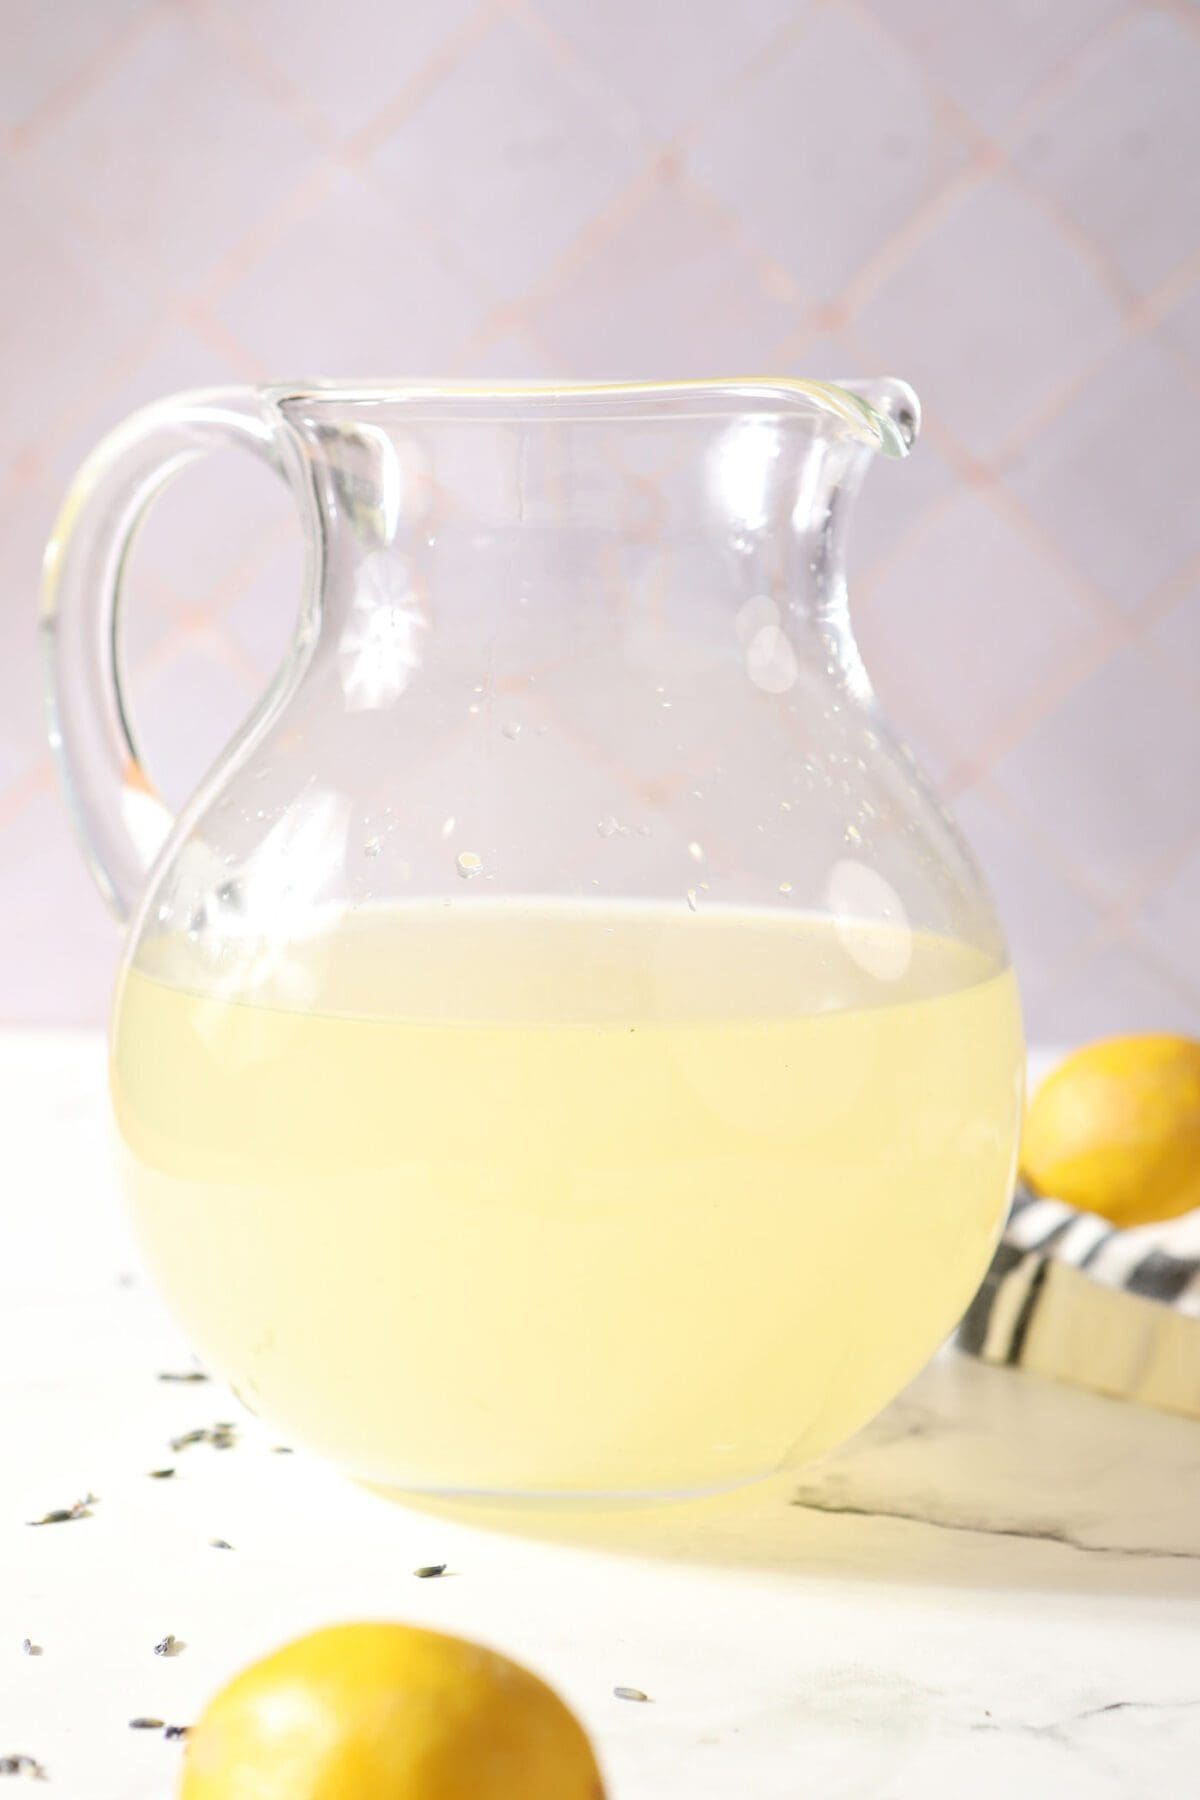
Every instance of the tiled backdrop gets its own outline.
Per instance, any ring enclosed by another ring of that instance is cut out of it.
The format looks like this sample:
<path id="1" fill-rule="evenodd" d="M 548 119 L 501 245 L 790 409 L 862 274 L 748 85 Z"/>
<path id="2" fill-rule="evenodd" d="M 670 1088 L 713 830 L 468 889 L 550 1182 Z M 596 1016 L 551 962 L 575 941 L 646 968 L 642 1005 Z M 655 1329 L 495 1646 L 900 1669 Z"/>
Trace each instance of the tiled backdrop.
<path id="1" fill-rule="evenodd" d="M 1140 1026 L 1200 1030 L 1200 517 L 1195 476 L 1200 400 L 1200 8 L 1138 0 L 337 0 L 0 0 L 0 536 L 6 582 L 0 608 L 0 1018 L 95 1021 L 104 1015 L 117 942 L 68 831 L 43 742 L 32 623 L 40 551 L 63 480 L 98 434 L 138 402 L 182 386 L 306 372 L 685 375 L 761 371 L 905 374 L 922 392 L 929 425 L 912 463 L 876 470 L 860 523 L 853 610 L 879 692 L 948 796 L 991 875 L 1015 950 L 1033 1033 L 1052 1040 Z M 170 492 L 139 542 L 128 613 L 138 726 L 167 792 L 184 792 L 249 706 L 287 639 L 299 563 L 288 500 L 252 467 L 216 460 Z"/>

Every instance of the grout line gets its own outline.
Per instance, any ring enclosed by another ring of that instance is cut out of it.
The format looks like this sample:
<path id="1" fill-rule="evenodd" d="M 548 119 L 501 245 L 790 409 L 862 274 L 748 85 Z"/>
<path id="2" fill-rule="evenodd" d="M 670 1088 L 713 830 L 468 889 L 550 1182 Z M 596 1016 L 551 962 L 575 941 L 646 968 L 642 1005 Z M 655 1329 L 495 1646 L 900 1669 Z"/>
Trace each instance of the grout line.
<path id="1" fill-rule="evenodd" d="M 1200 552 L 1190 558 L 1154 590 L 1138 610 L 1137 617 L 1146 630 L 1163 619 L 1174 607 L 1176 603 L 1194 587 L 1200 587 Z"/>
<path id="2" fill-rule="evenodd" d="M 975 783 L 972 791 L 980 794 L 1030 840 L 1064 884 L 1098 913 L 1097 940 L 1126 942 L 1139 914 L 1154 894 L 1170 883 L 1175 876 L 1200 849 L 1200 831 L 1190 833 L 1162 855 L 1149 861 L 1131 875 L 1123 891 L 1116 897 L 1100 888 L 1086 872 L 1061 861 L 1057 841 L 1030 818 L 989 773 Z"/>
<path id="3" fill-rule="evenodd" d="M 1173 880 L 1180 871 L 1200 850 L 1200 829 L 1190 833 L 1161 856 L 1147 863 L 1132 884 L 1126 896 L 1111 908 L 1112 916 L 1129 924 L 1155 893 Z"/>
<path id="4" fill-rule="evenodd" d="M 55 767 L 48 748 L 43 748 L 39 760 L 0 794 L 0 830 L 4 830 L 39 796 L 54 789 Z"/>
<path id="5" fill-rule="evenodd" d="M 760 286 L 768 298 L 803 306 L 810 302 L 800 281 L 766 249 L 755 241 L 742 218 L 701 182 L 682 159 L 676 161 L 673 157 L 665 172 L 678 190 L 699 211 L 704 213 L 730 237 L 739 250 L 756 269 Z"/>
<path id="6" fill-rule="evenodd" d="M 254 354 L 247 350 L 219 318 L 200 305 L 187 305 L 181 311 L 181 319 L 199 340 L 230 364 L 231 368 L 246 382 L 253 383 L 267 379 L 271 373 Z"/>
<path id="7" fill-rule="evenodd" d="M 585 55 L 581 55 L 563 34 L 547 22 L 530 0 L 496 0 L 503 15 L 532 41 L 541 46 L 559 66 L 573 83 L 584 90 L 599 109 L 605 109 L 621 135 L 653 149 L 654 143 L 638 110 Z"/>
<path id="8" fill-rule="evenodd" d="M 1165 956 L 1154 942 L 1145 938 L 1135 930 L 1130 936 L 1117 941 L 1140 961 L 1147 966 L 1169 986 L 1178 991 L 1185 1000 L 1200 1013 L 1200 981 L 1194 980 L 1186 970 L 1181 969 Z"/>
<path id="9" fill-rule="evenodd" d="M 415 240 L 422 240 L 428 249 L 463 287 L 467 289 L 480 304 L 490 307 L 507 304 L 519 307 L 520 301 L 498 303 L 495 289 L 489 286 L 484 272 L 480 265 L 470 260 L 470 250 L 464 255 L 457 240 L 444 234 L 435 216 L 416 203 L 409 202 L 404 215 L 404 231 Z M 357 178 L 390 209 L 397 209 L 397 199 L 385 181 L 369 163 L 360 170 Z"/>
<path id="10" fill-rule="evenodd" d="M 1065 658 L 1013 714 L 970 755 L 957 763 L 953 772 L 961 792 L 977 783 L 993 770 L 998 761 L 1013 750 L 1064 704 L 1077 687 L 1097 672 L 1121 646 L 1124 640 L 1116 632 L 1100 629 L 1095 637 L 1081 647 L 1072 658 Z"/>
<path id="11" fill-rule="evenodd" d="M 652 140 L 646 164 L 632 177 L 625 193 L 661 179 L 671 183 L 738 240 L 755 266 L 760 280 L 775 284 L 767 288 L 768 297 L 778 299 L 780 286 L 788 297 L 802 298 L 802 290 L 793 276 L 761 247 L 750 241 L 743 221 L 697 180 L 685 163 L 686 142 L 706 116 L 727 101 L 790 46 L 807 29 L 808 17 L 805 13 L 787 23 L 737 69 L 730 82 L 703 102 L 696 118 L 679 126 L 668 138 Z M 530 0 L 499 0 L 513 18 L 517 18 L 597 93 L 610 96 L 611 102 L 640 122 L 640 115 L 610 81 L 560 33 L 550 26 Z M 541 293 L 524 297 L 535 307 L 544 302 L 573 268 L 583 263 L 596 247 L 587 240 L 602 214 L 587 222 L 568 246 Z M 600 245 L 619 228 L 619 221 L 599 236 Z M 829 0 L 816 0 L 817 5 L 829 4 Z"/>
<path id="12" fill-rule="evenodd" d="M 853 320 L 870 305 L 891 278 L 974 191 L 995 175 L 1000 165 L 993 152 L 982 152 L 951 173 L 943 184 L 920 201 L 891 235 L 849 276 L 839 304 L 847 320 Z"/>
<path id="13" fill-rule="evenodd" d="M 668 167 L 666 153 L 657 151 L 585 222 L 543 275 L 516 303 L 505 303 L 511 316 L 528 315 L 530 320 L 575 276 L 585 271 L 589 260 L 615 238 L 626 223 L 634 217 L 665 175 Z"/>
<path id="14" fill-rule="evenodd" d="M 468 53 L 474 49 L 494 27 L 500 15 L 499 0 L 481 0 L 481 4 L 407 81 L 399 93 L 362 126 L 342 141 L 340 153 L 350 166 L 361 165 L 430 97 Z"/>
<path id="15" fill-rule="evenodd" d="M 1101 922 L 1112 907 L 1112 900 L 1095 885 L 1089 875 L 1063 859 L 1058 839 L 1027 814 L 995 779 L 992 771 L 986 771 L 974 782 L 969 791 L 983 798 L 1027 840 L 1056 877 L 1097 915 L 1097 923 Z"/>
<path id="16" fill-rule="evenodd" d="M 1139 300 L 1138 292 L 1131 286 L 1107 251 L 1080 226 L 1065 206 L 1054 198 L 1016 162 L 1008 160 L 1002 172 L 1026 202 L 1039 212 L 1061 240 L 1066 243 L 1089 268 L 1098 285 L 1102 288 L 1117 309 L 1125 330 L 1131 330 L 1136 322 Z"/>
<path id="17" fill-rule="evenodd" d="M 318 207 L 332 189 L 335 176 L 333 158 L 326 158 L 311 166 L 297 184 L 265 215 L 252 222 L 242 234 L 202 276 L 184 301 L 183 306 L 189 318 L 194 318 L 200 310 L 217 308 L 234 285 L 241 280 Z"/>
<path id="18" fill-rule="evenodd" d="M 234 63 L 242 74 L 319 149 L 328 150 L 337 142 L 321 111 L 309 103 L 304 94 L 271 58 L 251 32 L 245 28 L 243 15 L 211 0 L 180 0 L 195 23 Z"/>
<path id="19" fill-rule="evenodd" d="M 1086 64 L 1111 41 L 1119 37 L 1129 25 L 1144 16 L 1146 8 L 1142 0 L 1132 0 L 1132 4 L 1084 32 L 1083 37 L 1074 41 L 1036 83 L 1034 87 L 999 129 L 999 140 L 1007 151 L 1019 139 L 1027 135 L 1032 125 L 1063 97 Z"/>
<path id="20" fill-rule="evenodd" d="M 49 464 L 78 430 L 145 367 L 169 340 L 173 319 L 170 314 L 160 313 L 158 320 L 122 354 L 115 357 L 96 381 L 81 384 L 76 388 L 68 405 L 49 423 L 29 453 L 29 463 L 24 479 L 57 482 Z"/>
<path id="21" fill-rule="evenodd" d="M 171 16 L 170 0 L 147 0 L 147 4 L 122 28 L 114 28 L 95 55 L 80 69 L 70 75 L 46 97 L 28 118 L 12 128 L 9 134 L 9 147 L 14 152 L 19 153 L 32 146 L 113 70 L 119 65 L 156 26 Z"/>
<path id="22" fill-rule="evenodd" d="M 1200 35 L 1200 14 L 1193 0 L 1159 0 L 1148 10 L 1167 12 L 1194 34 Z"/>

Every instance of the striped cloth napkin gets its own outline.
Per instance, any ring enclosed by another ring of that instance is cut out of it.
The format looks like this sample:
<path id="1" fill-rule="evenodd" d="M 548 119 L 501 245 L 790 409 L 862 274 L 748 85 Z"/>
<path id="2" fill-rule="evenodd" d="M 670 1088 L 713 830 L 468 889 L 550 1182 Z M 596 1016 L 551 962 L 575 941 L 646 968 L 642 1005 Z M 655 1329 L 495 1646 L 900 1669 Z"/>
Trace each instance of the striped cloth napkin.
<path id="1" fill-rule="evenodd" d="M 958 1347 L 988 1362 L 1020 1367 L 1097 1391 L 1200 1418 L 1200 1212 L 1154 1225 L 1119 1230 L 1101 1218 L 1019 1189 L 1002 1240 L 983 1284 L 958 1330 Z"/>

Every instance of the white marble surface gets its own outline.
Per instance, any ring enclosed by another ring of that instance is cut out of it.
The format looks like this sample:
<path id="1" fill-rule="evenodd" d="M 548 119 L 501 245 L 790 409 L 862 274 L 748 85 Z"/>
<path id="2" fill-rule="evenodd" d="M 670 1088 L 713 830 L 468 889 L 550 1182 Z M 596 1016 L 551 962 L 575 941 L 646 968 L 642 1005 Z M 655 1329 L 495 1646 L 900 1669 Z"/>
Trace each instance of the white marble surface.
<path id="1" fill-rule="evenodd" d="M 615 1800 L 857 1800 L 1195 1796 L 1200 1781 L 1200 1426 L 942 1355 L 872 1429 L 820 1468 L 721 1503 L 602 1516 L 475 1515 L 408 1509 L 353 1487 L 301 1455 L 283 1456 L 220 1388 L 159 1383 L 157 1371 L 188 1366 L 187 1353 L 138 1274 L 110 1177 L 100 1040 L 27 1034 L 0 1037 L 0 1117 L 6 1145 L 0 1297 L 0 1756 L 27 1752 L 46 1765 L 51 1791 L 74 1800 L 163 1800 L 173 1789 L 179 1746 L 126 1725 L 138 1713 L 186 1724 L 215 1683 L 273 1642 L 318 1623 L 364 1615 L 404 1617 L 481 1637 L 534 1665 L 563 1690 L 595 1734 Z M 240 1419 L 235 1448 L 167 1451 L 171 1435 L 224 1418 Z M 89 1519 L 33 1531 L 24 1522 L 93 1490 L 100 1497 Z M 413 1579 L 415 1566 L 446 1560 L 452 1573 L 434 1582 Z M 617 1683 L 645 1689 L 648 1706 L 613 1698 Z M 171 1660 L 152 1653 L 168 1631 L 186 1646 Z M 152 1482 L 146 1471 L 173 1462 L 176 1479 Z"/>

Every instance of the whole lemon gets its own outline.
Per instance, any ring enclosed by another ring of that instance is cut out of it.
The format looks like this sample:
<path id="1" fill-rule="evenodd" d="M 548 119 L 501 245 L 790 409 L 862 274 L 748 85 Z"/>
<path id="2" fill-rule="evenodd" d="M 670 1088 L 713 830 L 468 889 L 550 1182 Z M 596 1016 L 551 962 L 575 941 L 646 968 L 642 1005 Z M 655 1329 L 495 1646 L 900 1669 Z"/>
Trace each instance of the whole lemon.
<path id="1" fill-rule="evenodd" d="M 565 1702 L 534 1675 L 491 1650 L 450 1636 L 397 1624 L 365 1623 L 323 1629 L 301 1638 L 242 1671 L 209 1703 L 189 1737 L 180 1791 L 183 1800 L 604 1800 L 601 1778 L 588 1738 Z"/>
<path id="2" fill-rule="evenodd" d="M 1021 1153 L 1022 1174 L 1036 1192 L 1061 1199 L 1076 1207 L 1101 1214 L 1119 1227 L 1172 1218 L 1200 1206 L 1200 1042 L 1167 1034 L 1115 1038 L 1094 1044 L 1068 1057 L 1037 1091 L 1026 1116 Z"/>

